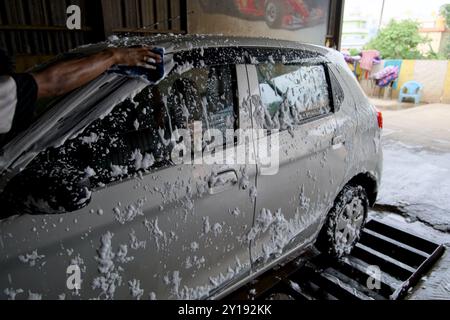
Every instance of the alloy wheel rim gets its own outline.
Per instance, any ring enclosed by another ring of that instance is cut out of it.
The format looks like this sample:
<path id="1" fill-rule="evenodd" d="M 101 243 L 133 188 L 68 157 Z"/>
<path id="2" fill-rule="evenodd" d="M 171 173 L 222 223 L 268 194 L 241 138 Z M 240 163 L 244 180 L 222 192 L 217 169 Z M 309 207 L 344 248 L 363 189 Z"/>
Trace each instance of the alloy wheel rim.
<path id="1" fill-rule="evenodd" d="M 335 235 L 336 241 L 339 247 L 344 248 L 348 248 L 352 246 L 358 238 L 363 224 L 365 213 L 365 208 L 363 202 L 360 198 L 355 198 L 346 205 L 339 216 L 337 220 L 336 231 Z"/>
<path id="2" fill-rule="evenodd" d="M 267 6 L 266 11 L 266 15 L 268 19 L 270 22 L 274 22 L 276 20 L 277 12 L 276 7 L 273 3 L 269 3 Z"/>

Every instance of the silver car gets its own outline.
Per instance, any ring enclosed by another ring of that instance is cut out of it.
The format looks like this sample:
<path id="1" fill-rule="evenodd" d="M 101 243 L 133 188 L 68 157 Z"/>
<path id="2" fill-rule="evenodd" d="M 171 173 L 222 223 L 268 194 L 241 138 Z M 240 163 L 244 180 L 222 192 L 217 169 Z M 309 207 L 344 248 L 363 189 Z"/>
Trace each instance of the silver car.
<path id="1" fill-rule="evenodd" d="M 339 53 L 325 48 L 278 40 L 200 36 L 159 36 L 148 38 L 125 38 L 83 48 L 72 53 L 85 54 L 110 46 L 153 45 L 165 50 L 163 74 L 149 76 L 137 70 L 113 69 L 82 88 L 41 106 L 32 126 L 4 147 L 0 154 L 0 298 L 5 299 L 190 299 L 221 298 L 278 264 L 314 245 L 338 258 L 351 251 L 358 239 L 369 208 L 376 200 L 382 166 L 381 134 L 382 118 L 366 97 Z"/>

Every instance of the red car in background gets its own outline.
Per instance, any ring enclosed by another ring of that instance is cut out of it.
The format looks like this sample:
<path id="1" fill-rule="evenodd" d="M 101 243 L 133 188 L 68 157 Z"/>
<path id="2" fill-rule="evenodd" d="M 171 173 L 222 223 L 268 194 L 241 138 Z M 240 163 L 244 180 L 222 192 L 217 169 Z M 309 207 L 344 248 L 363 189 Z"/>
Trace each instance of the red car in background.
<path id="1" fill-rule="evenodd" d="M 328 2 L 327 0 L 235 0 L 231 2 L 225 1 L 207 0 L 200 1 L 204 9 L 211 13 L 222 13 L 226 14 L 237 15 L 243 18 L 264 18 L 267 24 L 271 28 L 275 28 L 296 29 L 313 25 L 324 21 L 327 10 L 326 6 Z"/>

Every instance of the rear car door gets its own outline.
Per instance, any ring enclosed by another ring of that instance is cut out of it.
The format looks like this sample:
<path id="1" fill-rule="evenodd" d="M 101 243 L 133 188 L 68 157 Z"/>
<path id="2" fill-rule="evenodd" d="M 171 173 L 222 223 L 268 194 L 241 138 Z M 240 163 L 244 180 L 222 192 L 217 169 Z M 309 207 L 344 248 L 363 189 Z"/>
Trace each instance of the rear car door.
<path id="1" fill-rule="evenodd" d="M 265 53 L 266 58 L 259 52 L 254 52 L 253 64 L 248 66 L 251 93 L 257 96 L 253 100 L 253 128 L 268 130 L 273 141 L 272 152 L 278 152 L 278 170 L 271 170 L 265 173 L 261 169 L 268 164 L 258 162 L 256 214 L 252 232 L 253 238 L 251 249 L 252 259 L 256 269 L 261 268 L 282 255 L 310 244 L 314 241 L 338 193 L 342 183 L 344 167 L 343 143 L 336 134 L 335 105 L 329 78 L 327 63 L 317 56 L 309 58 L 307 52 L 291 50 L 275 50 Z M 256 145 L 258 155 L 261 145 L 268 143 L 263 139 L 257 139 Z"/>
<path id="2" fill-rule="evenodd" d="M 32 193 L 44 197 L 47 192 L 57 192 L 67 183 L 72 188 L 72 179 L 83 186 L 90 201 L 84 208 L 73 210 L 58 207 L 59 215 L 23 215 L 0 222 L 1 267 L 0 286 L 3 297 L 54 299 L 58 298 L 143 299 L 196 299 L 208 297 L 225 286 L 247 275 L 251 269 L 249 247 L 242 244 L 242 238 L 249 232 L 253 219 L 254 204 L 246 188 L 255 184 L 256 166 L 241 165 L 230 162 L 218 163 L 213 156 L 223 148 L 234 148 L 234 139 L 228 144 L 208 141 L 207 145 L 201 147 L 209 161 L 189 162 L 190 156 L 199 153 L 179 146 L 190 146 L 194 132 L 216 129 L 216 136 L 225 135 L 225 131 L 249 126 L 250 120 L 245 108 L 240 108 L 248 94 L 248 82 L 245 66 L 238 64 L 236 53 L 229 54 L 218 49 L 206 49 L 176 54 L 178 69 L 156 86 L 147 86 L 132 96 L 124 97 L 120 103 L 109 101 L 111 105 L 117 104 L 111 112 L 97 119 L 76 136 L 57 147 L 45 150 L 18 176 L 10 182 L 12 186 L 26 185 L 22 181 L 32 182 Z M 62 177 L 62 185 L 46 185 L 49 175 Z M 36 207 L 49 205 L 34 199 L 32 205 Z M 76 270 L 80 271 L 80 287 L 76 286 Z M 173 150 L 183 150 L 184 156 L 180 156 Z M 178 135 L 183 129 L 189 132 L 183 136 Z"/>

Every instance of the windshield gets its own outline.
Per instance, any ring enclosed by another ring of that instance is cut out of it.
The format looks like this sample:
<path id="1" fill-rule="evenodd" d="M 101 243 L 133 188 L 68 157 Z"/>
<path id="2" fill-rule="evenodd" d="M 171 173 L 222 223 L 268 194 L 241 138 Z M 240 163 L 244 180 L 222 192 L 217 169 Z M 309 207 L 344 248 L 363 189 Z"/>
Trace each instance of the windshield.
<path id="1" fill-rule="evenodd" d="M 41 115 L 37 115 L 33 124 L 25 131 L 20 133 L 3 146 L 0 158 L 0 170 L 2 171 L 8 167 L 21 156 L 25 153 L 35 153 L 48 147 L 60 144 L 85 127 L 92 120 L 91 116 L 100 116 L 136 90 L 141 90 L 145 85 L 144 81 L 132 80 L 126 77 L 112 74 L 104 74 L 84 87 L 60 98 L 52 104 L 48 104 L 46 109 Z M 20 160 L 15 167 L 23 164 Z"/>
<path id="2" fill-rule="evenodd" d="M 174 67 L 173 56 L 172 54 L 165 54 L 165 48 L 155 48 L 163 57 L 162 62 L 158 64 L 154 70 L 141 67 L 114 66 L 105 73 L 123 75 L 132 78 L 137 78 L 145 81 L 149 84 L 156 84 L 166 77 L 173 68 Z M 66 97 L 73 93 L 68 93 L 63 96 L 45 99 L 40 99 L 37 103 L 36 109 L 33 120 L 35 121 L 60 102 Z M 64 60 L 84 56 L 84 54 L 71 53 L 63 56 L 60 60 Z M 86 85 L 79 89 L 81 92 Z"/>

